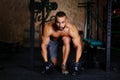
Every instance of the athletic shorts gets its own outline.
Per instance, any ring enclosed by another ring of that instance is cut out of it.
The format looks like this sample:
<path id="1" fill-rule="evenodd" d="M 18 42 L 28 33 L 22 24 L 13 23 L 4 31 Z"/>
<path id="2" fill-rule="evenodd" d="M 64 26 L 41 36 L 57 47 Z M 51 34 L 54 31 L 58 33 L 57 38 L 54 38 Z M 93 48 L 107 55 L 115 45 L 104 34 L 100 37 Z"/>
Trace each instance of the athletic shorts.
<path id="1" fill-rule="evenodd" d="M 58 41 L 53 41 L 51 39 L 48 45 L 48 52 L 50 56 L 50 59 L 55 58 L 57 57 L 58 53 Z"/>

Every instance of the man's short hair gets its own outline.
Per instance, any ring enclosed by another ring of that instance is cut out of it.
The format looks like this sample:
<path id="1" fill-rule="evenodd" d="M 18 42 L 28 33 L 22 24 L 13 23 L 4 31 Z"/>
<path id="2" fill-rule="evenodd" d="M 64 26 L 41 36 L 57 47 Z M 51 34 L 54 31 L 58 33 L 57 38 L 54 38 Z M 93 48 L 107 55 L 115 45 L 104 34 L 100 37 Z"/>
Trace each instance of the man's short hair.
<path id="1" fill-rule="evenodd" d="M 56 13 L 56 17 L 61 17 L 66 16 L 65 12 L 61 11 L 60 11 Z"/>

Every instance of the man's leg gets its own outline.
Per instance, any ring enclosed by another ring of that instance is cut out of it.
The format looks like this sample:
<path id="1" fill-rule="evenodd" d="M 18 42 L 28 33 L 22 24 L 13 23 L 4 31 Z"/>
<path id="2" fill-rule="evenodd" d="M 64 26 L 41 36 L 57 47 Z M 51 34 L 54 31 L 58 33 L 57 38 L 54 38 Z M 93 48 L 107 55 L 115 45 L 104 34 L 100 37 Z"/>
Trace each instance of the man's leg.
<path id="1" fill-rule="evenodd" d="M 58 42 L 56 41 L 50 41 L 48 48 L 50 56 L 50 59 L 55 66 L 57 65 L 57 61 L 58 51 Z"/>
<path id="2" fill-rule="evenodd" d="M 74 52 L 76 53 L 75 56 L 76 54 L 75 60 L 71 62 L 70 69 L 70 74 L 73 75 L 78 75 L 79 73 L 80 68 L 81 66 L 81 62 L 80 64 L 79 60 L 81 56 L 81 54 L 76 52 L 77 51 L 79 51 L 75 49 L 77 49 L 78 48 L 74 48 L 76 51 Z"/>
<path id="3" fill-rule="evenodd" d="M 66 63 L 70 52 L 70 38 L 68 37 L 64 37 L 62 38 L 63 42 L 63 49 L 62 47 L 63 55 L 63 60 L 61 68 L 62 68 L 62 73 L 64 74 L 68 74 L 70 72 L 68 72 Z"/>
<path id="4" fill-rule="evenodd" d="M 48 51 L 49 57 L 48 62 L 45 62 L 43 68 L 42 74 L 43 72 L 43 74 L 48 73 L 48 74 L 52 72 L 54 67 L 57 63 L 57 59 L 58 47 L 58 42 L 56 41 L 50 41 L 48 45 Z"/>

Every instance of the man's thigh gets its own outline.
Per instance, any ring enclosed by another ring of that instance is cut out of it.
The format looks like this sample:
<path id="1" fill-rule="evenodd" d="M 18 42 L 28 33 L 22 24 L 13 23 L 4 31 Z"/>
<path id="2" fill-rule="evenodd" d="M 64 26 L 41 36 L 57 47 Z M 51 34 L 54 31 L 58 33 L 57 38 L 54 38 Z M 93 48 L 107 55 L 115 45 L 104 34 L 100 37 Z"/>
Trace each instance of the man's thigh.
<path id="1" fill-rule="evenodd" d="M 48 47 L 48 51 L 50 56 L 50 59 L 55 58 L 57 57 L 58 53 L 58 41 L 52 41 L 52 39 L 49 43 Z"/>

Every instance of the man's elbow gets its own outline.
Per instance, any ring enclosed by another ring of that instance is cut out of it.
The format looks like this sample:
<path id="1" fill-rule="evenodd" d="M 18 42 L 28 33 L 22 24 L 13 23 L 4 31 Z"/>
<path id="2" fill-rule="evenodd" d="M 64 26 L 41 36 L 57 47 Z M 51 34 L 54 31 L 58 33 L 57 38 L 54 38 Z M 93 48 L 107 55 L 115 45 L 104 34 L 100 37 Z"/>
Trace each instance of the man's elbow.
<path id="1" fill-rule="evenodd" d="M 75 47 L 79 50 L 82 51 L 82 46 L 83 45 L 79 44 Z"/>
<path id="2" fill-rule="evenodd" d="M 42 43 L 41 46 L 42 49 L 44 49 L 48 46 L 47 45 Z"/>

